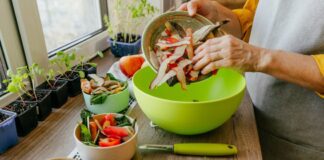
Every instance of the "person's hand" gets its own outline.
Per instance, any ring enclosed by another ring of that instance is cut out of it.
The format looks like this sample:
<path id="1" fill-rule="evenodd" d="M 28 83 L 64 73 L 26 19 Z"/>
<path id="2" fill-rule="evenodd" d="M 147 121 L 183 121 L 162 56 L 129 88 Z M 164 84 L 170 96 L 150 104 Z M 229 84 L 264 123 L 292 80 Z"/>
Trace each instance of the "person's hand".
<path id="1" fill-rule="evenodd" d="M 230 35 L 226 35 L 224 36 L 208 40 L 200 46 L 195 50 L 195 55 L 192 61 L 195 63 L 194 68 L 196 70 L 201 70 L 201 74 L 207 74 L 219 68 L 224 67 L 234 68 L 239 70 L 246 71 L 261 71 L 264 65 L 267 61 L 265 54 L 267 50 L 253 46 L 245 42 Z"/>
<path id="2" fill-rule="evenodd" d="M 196 13 L 200 14 L 205 17 L 212 21 L 212 22 L 216 22 L 218 18 L 217 5 L 220 5 L 216 2 L 212 2 L 211 0 L 192 0 L 183 4 L 177 9 L 183 11 L 188 11 L 188 12 L 190 16 L 194 16 Z"/>

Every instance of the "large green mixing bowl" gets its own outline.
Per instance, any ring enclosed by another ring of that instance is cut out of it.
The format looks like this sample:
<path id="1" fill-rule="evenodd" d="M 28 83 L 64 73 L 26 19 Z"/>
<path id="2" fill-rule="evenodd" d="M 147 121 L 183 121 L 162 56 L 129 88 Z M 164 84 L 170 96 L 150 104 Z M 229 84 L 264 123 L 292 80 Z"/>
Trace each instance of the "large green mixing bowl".
<path id="1" fill-rule="evenodd" d="M 172 87 L 169 87 L 166 83 L 153 90 L 148 87 L 157 74 L 149 67 L 145 67 L 136 73 L 133 78 L 134 90 L 135 96 L 141 109 L 150 120 L 161 128 L 174 133 L 186 135 L 191 135 L 203 133 L 214 129 L 218 127 L 228 120 L 236 111 L 243 97 L 246 84 L 244 77 L 239 73 L 231 69 L 220 69 L 217 74 L 205 80 L 188 85 L 186 90 L 182 90 L 179 83 Z"/>

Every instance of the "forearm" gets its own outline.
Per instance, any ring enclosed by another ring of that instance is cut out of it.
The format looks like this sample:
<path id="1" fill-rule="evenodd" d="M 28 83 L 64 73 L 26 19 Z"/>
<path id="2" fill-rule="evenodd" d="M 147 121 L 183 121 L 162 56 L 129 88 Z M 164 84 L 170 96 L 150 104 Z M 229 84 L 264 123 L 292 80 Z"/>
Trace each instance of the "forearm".
<path id="1" fill-rule="evenodd" d="M 222 27 L 227 33 L 231 34 L 236 37 L 239 38 L 243 37 L 242 36 L 241 25 L 239 20 L 236 14 L 233 13 L 232 10 L 231 10 L 227 8 L 215 1 L 214 4 L 215 7 L 217 12 L 218 12 L 218 16 L 217 17 L 214 21 L 214 22 L 222 20 L 228 19 L 231 21 Z"/>
<path id="2" fill-rule="evenodd" d="M 259 67 L 259 71 L 269 74 L 275 77 L 307 88 L 311 89 L 320 93 L 324 93 L 324 78 L 321 74 L 317 65 L 315 61 L 311 56 L 281 51 L 266 50 L 262 50 L 261 55 L 262 59 L 260 61 Z"/>

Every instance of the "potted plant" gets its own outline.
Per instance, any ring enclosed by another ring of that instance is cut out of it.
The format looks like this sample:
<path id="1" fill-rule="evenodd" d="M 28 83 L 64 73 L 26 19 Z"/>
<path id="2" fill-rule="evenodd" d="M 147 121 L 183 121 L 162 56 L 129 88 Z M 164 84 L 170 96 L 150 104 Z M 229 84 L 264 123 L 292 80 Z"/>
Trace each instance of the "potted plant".
<path id="1" fill-rule="evenodd" d="M 60 80 L 58 79 L 54 79 L 54 75 L 55 73 L 53 69 L 50 69 L 46 72 L 44 72 L 44 69 L 40 68 L 39 65 L 35 64 L 34 64 L 31 66 L 33 70 L 37 70 L 38 75 L 43 77 L 46 80 L 35 89 L 39 90 L 50 91 L 51 93 L 50 95 L 52 99 L 52 107 L 57 108 L 59 108 L 67 101 L 68 97 L 68 90 L 67 81 Z"/>
<path id="2" fill-rule="evenodd" d="M 84 77 L 87 77 L 89 73 L 90 74 L 96 74 L 97 72 L 97 65 L 96 63 L 92 63 L 88 61 L 86 61 L 84 56 L 80 56 L 78 59 L 79 63 L 71 69 L 77 72 L 83 71 L 82 72 L 84 73 Z M 104 55 L 103 54 L 101 51 L 98 51 L 96 54 L 101 58 L 103 58 Z"/>
<path id="3" fill-rule="evenodd" d="M 22 76 L 22 82 L 19 82 L 24 84 L 19 89 L 24 93 L 18 101 L 25 101 L 31 103 L 36 103 L 37 105 L 36 109 L 37 109 L 38 120 L 43 121 L 52 111 L 52 106 L 51 108 L 52 101 L 50 96 L 51 92 L 50 91 L 36 90 L 36 88 L 35 79 L 38 74 L 39 70 L 35 70 L 31 65 L 30 67 L 24 66 L 25 67 L 21 67 L 17 68 L 17 76 Z M 26 84 L 24 82 L 28 82 L 28 78 L 30 78 L 32 85 L 31 90 L 28 89 Z M 9 78 L 10 77 L 14 76 L 14 74 L 9 74 Z M 10 83 L 14 83 L 12 80 Z"/>
<path id="4" fill-rule="evenodd" d="M 110 1 L 112 6 L 112 17 L 114 17 L 111 21 L 108 16 L 104 16 L 104 20 L 107 31 L 109 36 L 108 43 L 110 44 L 112 53 L 117 57 L 121 57 L 127 55 L 134 54 L 138 54 L 141 44 L 141 37 L 142 36 L 138 35 L 140 27 L 139 26 L 144 23 L 145 19 L 146 18 L 153 15 L 158 9 L 152 5 L 146 0 L 134 0 L 129 3 L 122 3 L 125 1 L 120 0 Z"/>
<path id="5" fill-rule="evenodd" d="M 81 89 L 80 84 L 81 86 L 80 80 L 80 76 L 78 72 L 76 72 L 76 66 L 73 70 L 72 67 L 72 62 L 75 61 L 76 57 L 75 52 L 70 53 L 66 53 L 62 51 L 56 53 L 56 58 L 52 59 L 50 62 L 52 66 L 55 65 L 57 68 L 56 72 L 60 74 L 59 75 L 55 77 L 55 79 L 67 81 L 68 83 L 68 90 L 69 96 L 73 97 L 80 94 L 81 93 Z"/>
<path id="6" fill-rule="evenodd" d="M 9 92 L 14 94 L 18 94 L 19 98 L 18 97 L 19 101 L 17 100 L 4 107 L 3 109 L 6 110 L 14 112 L 17 114 L 17 117 L 15 118 L 16 126 L 18 133 L 19 136 L 24 136 L 26 135 L 35 128 L 38 124 L 36 105 L 38 104 L 34 103 L 29 103 L 25 102 L 22 96 L 22 95 L 26 89 L 25 88 L 24 90 L 25 86 L 24 80 L 29 76 L 25 74 L 21 75 L 22 74 L 15 74 L 11 71 L 9 70 L 7 74 L 11 79 L 4 80 L 4 83 L 9 83 L 7 87 L 6 92 Z"/>
<path id="7" fill-rule="evenodd" d="M 16 113 L 0 109 L 0 154 L 7 150 L 8 148 L 17 144 L 18 142 L 18 138 L 15 123 L 14 118 L 15 120 L 16 114 Z"/>

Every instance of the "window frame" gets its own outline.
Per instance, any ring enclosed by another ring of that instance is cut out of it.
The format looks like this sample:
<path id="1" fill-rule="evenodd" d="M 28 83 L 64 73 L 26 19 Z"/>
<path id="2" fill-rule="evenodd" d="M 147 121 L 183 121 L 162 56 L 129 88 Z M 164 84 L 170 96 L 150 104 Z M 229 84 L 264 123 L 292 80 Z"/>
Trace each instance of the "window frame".
<path id="1" fill-rule="evenodd" d="M 30 65 L 33 63 L 37 63 L 45 69 L 49 67 L 49 59 L 55 58 L 55 54 L 49 54 L 46 47 L 44 35 L 41 22 L 40 16 L 38 11 L 37 0 L 30 0 L 26 1 L 18 0 L 12 0 L 12 4 L 14 9 L 15 14 L 22 42 L 25 53 L 27 64 Z M 106 40 L 109 37 L 105 31 L 103 20 L 102 19 L 103 28 L 97 32 L 87 35 L 87 36 L 73 42 L 69 43 L 69 45 L 63 46 L 61 49 L 67 52 L 71 52 L 73 49 L 77 49 L 78 53 L 78 56 L 84 56 L 88 60 L 96 56 L 96 52 L 106 50 L 109 46 Z M 108 14 L 108 9 L 107 0 L 97 0 L 100 2 L 100 6 L 101 20 L 104 14 Z M 40 84 L 45 80 L 41 79 L 36 79 L 36 85 Z"/>
<path id="2" fill-rule="evenodd" d="M 0 0 L 0 40 L 2 48 L 3 55 L 3 59 L 4 59 L 8 69 L 15 71 L 16 68 L 26 65 L 24 55 L 23 48 L 22 50 L 18 29 L 16 23 L 14 14 L 12 6 L 10 0 Z M 7 105 L 13 101 L 18 97 L 18 95 L 9 93 L 7 93 L 1 96 L 0 97 L 0 107 L 3 107 Z"/>
<path id="3" fill-rule="evenodd" d="M 6 94 L 6 91 L 5 93 L 4 89 L 6 86 L 7 85 L 2 82 L 5 79 L 7 79 L 6 73 L 8 69 L 8 66 L 4 56 L 4 53 L 1 42 L 0 40 L 0 64 L 1 62 L 0 69 L 0 81 L 1 79 L 0 84 L 0 96 L 2 96 Z"/>

